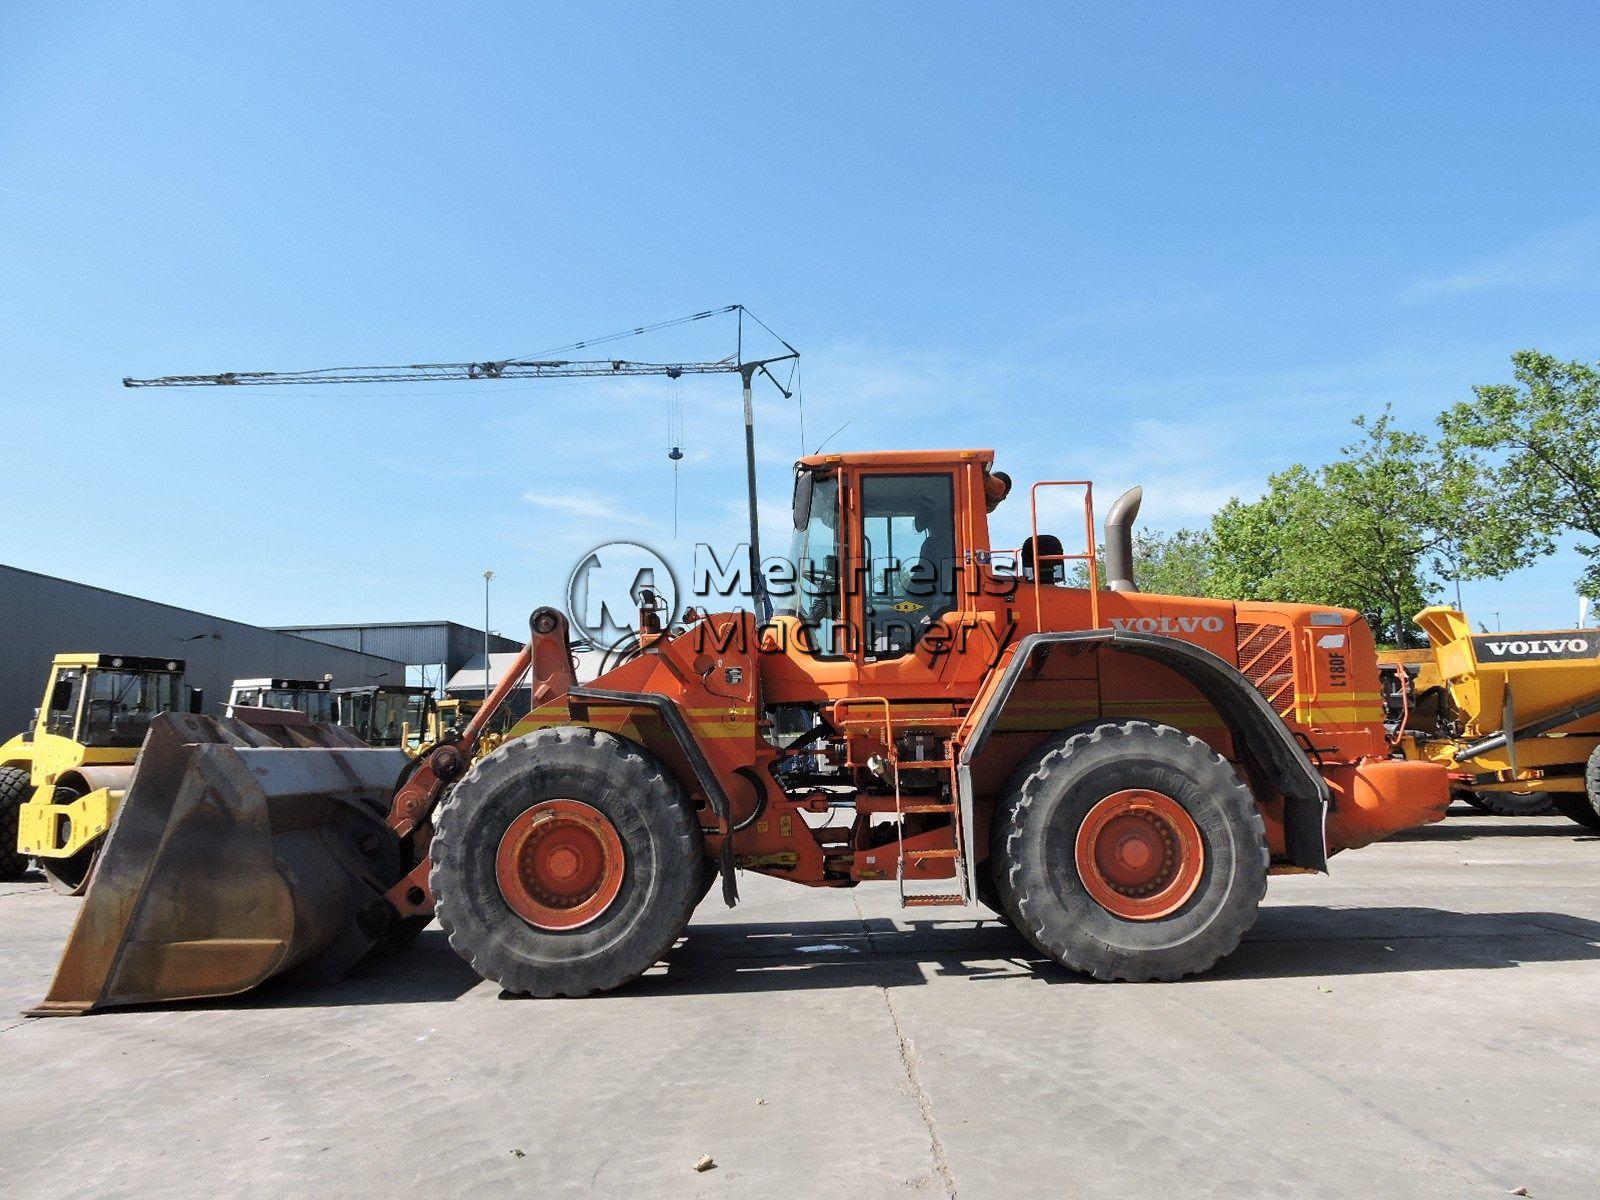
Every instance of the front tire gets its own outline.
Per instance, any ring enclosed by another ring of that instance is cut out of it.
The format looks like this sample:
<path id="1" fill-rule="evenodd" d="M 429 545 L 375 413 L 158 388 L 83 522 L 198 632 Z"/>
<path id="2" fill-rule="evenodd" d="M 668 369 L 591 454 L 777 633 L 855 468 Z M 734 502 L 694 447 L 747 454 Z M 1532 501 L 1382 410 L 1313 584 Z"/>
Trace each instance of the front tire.
<path id="1" fill-rule="evenodd" d="M 1203 743 L 1174 728 L 1142 721 L 1103 724 L 1063 736 L 1032 761 L 1032 769 L 1014 783 L 996 809 L 994 831 L 995 866 L 1005 879 L 999 890 L 1020 931 L 1042 952 L 1067 968 L 1107 981 L 1173 980 L 1202 971 L 1233 950 L 1254 922 L 1265 888 L 1269 856 L 1261 815 L 1251 794 L 1228 763 Z"/>
<path id="2" fill-rule="evenodd" d="M 18 851 L 18 841 L 20 808 L 32 793 L 30 772 L 13 767 L 0 767 L 0 880 L 11 881 L 22 878 L 27 869 L 27 858 Z"/>
<path id="3" fill-rule="evenodd" d="M 699 825 L 676 781 L 643 748 L 611 734 L 581 727 L 543 729 L 507 742 L 475 764 L 441 806 L 431 850 L 430 885 L 436 899 L 436 915 L 453 948 L 481 974 L 511 992 L 539 996 L 582 996 L 627 984 L 655 964 L 681 934 L 701 893 L 704 850 Z"/>

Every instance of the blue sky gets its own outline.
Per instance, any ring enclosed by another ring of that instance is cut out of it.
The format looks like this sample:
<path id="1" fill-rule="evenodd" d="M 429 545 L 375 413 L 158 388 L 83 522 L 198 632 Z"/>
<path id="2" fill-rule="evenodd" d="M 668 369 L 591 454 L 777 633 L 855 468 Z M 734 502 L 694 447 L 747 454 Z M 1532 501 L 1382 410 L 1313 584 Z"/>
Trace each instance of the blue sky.
<path id="1" fill-rule="evenodd" d="M 743 500 L 736 385 L 726 377 L 686 381 L 679 542 L 673 543 L 666 381 L 173 391 L 124 391 L 122 375 L 503 357 L 737 300 L 801 348 L 807 443 L 850 421 L 829 448 L 991 445 L 1016 479 L 1093 475 L 1104 498 L 1142 481 L 1148 524 L 1190 525 L 1292 461 L 1322 462 L 1349 437 L 1348 419 L 1390 403 L 1412 425 L 1509 371 L 1508 354 L 1526 345 L 1590 362 L 1600 356 L 1600 102 L 1593 84 L 1600 13 L 1592 4 L 741 5 L 106 5 L 11 4 L 0 18 L 0 561 L 260 623 L 481 617 L 483 568 L 496 570 L 493 625 L 514 634 L 533 605 L 559 599 L 570 565 L 596 540 L 632 536 L 683 559 L 694 539 L 736 539 Z M 1570 550 L 1503 582 L 1465 585 L 1468 611 L 1509 628 L 1570 624 L 1578 559 Z M 765 500 L 777 546 L 801 413 L 769 389 L 758 401 Z M 707 322 L 629 347 L 639 357 L 715 356 L 729 349 L 729 326 Z M 1020 537 L 1026 507 L 1011 504 L 998 535 Z"/>

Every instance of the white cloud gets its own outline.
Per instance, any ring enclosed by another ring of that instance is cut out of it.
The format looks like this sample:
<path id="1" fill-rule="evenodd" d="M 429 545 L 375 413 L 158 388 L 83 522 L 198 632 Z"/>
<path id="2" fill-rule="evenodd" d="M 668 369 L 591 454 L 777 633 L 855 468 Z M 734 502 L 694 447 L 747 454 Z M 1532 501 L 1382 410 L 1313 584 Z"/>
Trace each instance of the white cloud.
<path id="1" fill-rule="evenodd" d="M 1527 291 L 1589 291 L 1600 287 L 1600 221 L 1589 221 L 1531 238 L 1503 252 L 1454 273 L 1420 279 L 1407 286 L 1400 295 L 1403 301 L 1416 303 L 1486 292 Z"/>
<path id="2" fill-rule="evenodd" d="M 620 506 L 614 499 L 594 493 L 573 491 L 545 492 L 529 490 L 523 493 L 522 498 L 529 503 L 545 510 L 582 520 L 609 521 L 635 525 L 649 525 L 653 522 Z"/>

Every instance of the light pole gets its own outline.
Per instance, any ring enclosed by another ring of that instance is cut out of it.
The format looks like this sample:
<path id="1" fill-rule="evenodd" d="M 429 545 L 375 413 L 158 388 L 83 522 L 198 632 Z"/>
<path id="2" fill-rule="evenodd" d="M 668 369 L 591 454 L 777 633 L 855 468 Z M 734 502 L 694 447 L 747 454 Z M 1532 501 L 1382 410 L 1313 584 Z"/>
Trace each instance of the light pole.
<path id="1" fill-rule="evenodd" d="M 490 658 L 490 628 L 489 587 L 494 575 L 493 570 L 484 570 L 483 577 L 485 586 L 484 593 L 485 610 L 484 623 L 484 700 L 486 704 L 491 691 L 490 680 L 491 675 Z"/>

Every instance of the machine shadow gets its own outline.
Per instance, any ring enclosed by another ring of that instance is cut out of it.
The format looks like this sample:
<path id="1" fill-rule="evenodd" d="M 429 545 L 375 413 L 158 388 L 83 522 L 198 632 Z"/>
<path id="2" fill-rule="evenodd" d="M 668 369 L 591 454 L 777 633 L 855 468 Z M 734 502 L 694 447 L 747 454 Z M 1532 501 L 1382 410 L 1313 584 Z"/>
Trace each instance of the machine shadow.
<path id="1" fill-rule="evenodd" d="M 903 926 L 883 918 L 774 925 L 723 922 L 692 926 L 664 966 L 624 990 L 596 999 L 622 1001 L 660 995 L 718 994 L 867 986 L 920 987 L 938 979 L 992 980 L 1029 979 L 1047 983 L 1092 983 L 1046 959 L 1009 927 L 993 920 L 915 921 Z M 1241 947 L 1211 971 L 1173 986 L 1227 980 L 1275 979 L 1462 969 L 1508 969 L 1528 962 L 1600 961 L 1600 922 L 1555 913 L 1519 912 L 1473 914 L 1418 907 L 1335 909 L 1312 906 L 1268 907 Z"/>
<path id="2" fill-rule="evenodd" d="M 1093 985 L 1042 956 L 1010 927 L 992 919 L 968 917 L 900 923 L 882 917 L 787 923 L 745 923 L 721 918 L 692 924 L 662 964 L 628 987 L 591 998 L 594 1003 L 626 1003 L 665 997 L 871 987 L 914 987 L 945 979 L 974 981 L 1027 980 L 1049 984 Z M 1208 973 L 1168 986 L 1191 986 L 1219 982 L 1448 970 L 1500 970 L 1535 962 L 1600 961 L 1600 922 L 1553 912 L 1467 913 L 1420 907 L 1328 908 L 1306 904 L 1267 907 L 1241 947 Z M 185 1008 L 308 1008 L 451 1002 L 485 983 L 452 951 L 440 930 L 431 927 L 403 952 L 379 959 L 339 982 L 325 984 L 279 979 L 243 996 L 194 1002 Z"/>
<path id="3" fill-rule="evenodd" d="M 1497 817 L 1461 806 L 1451 807 L 1446 820 L 1389 835 L 1384 842 L 1453 842 L 1488 837 L 1533 838 L 1560 838 L 1579 841 L 1600 840 L 1599 834 L 1562 816 L 1525 817 Z"/>
<path id="4" fill-rule="evenodd" d="M 193 1007 L 286 1008 L 309 1008 L 451 1002 L 484 983 L 471 966 L 451 949 L 443 931 L 435 925 L 423 931 L 410 946 L 399 952 L 380 956 L 337 982 L 325 983 L 296 980 L 292 974 L 271 979 L 255 990 L 238 997 L 196 1002 Z"/>

